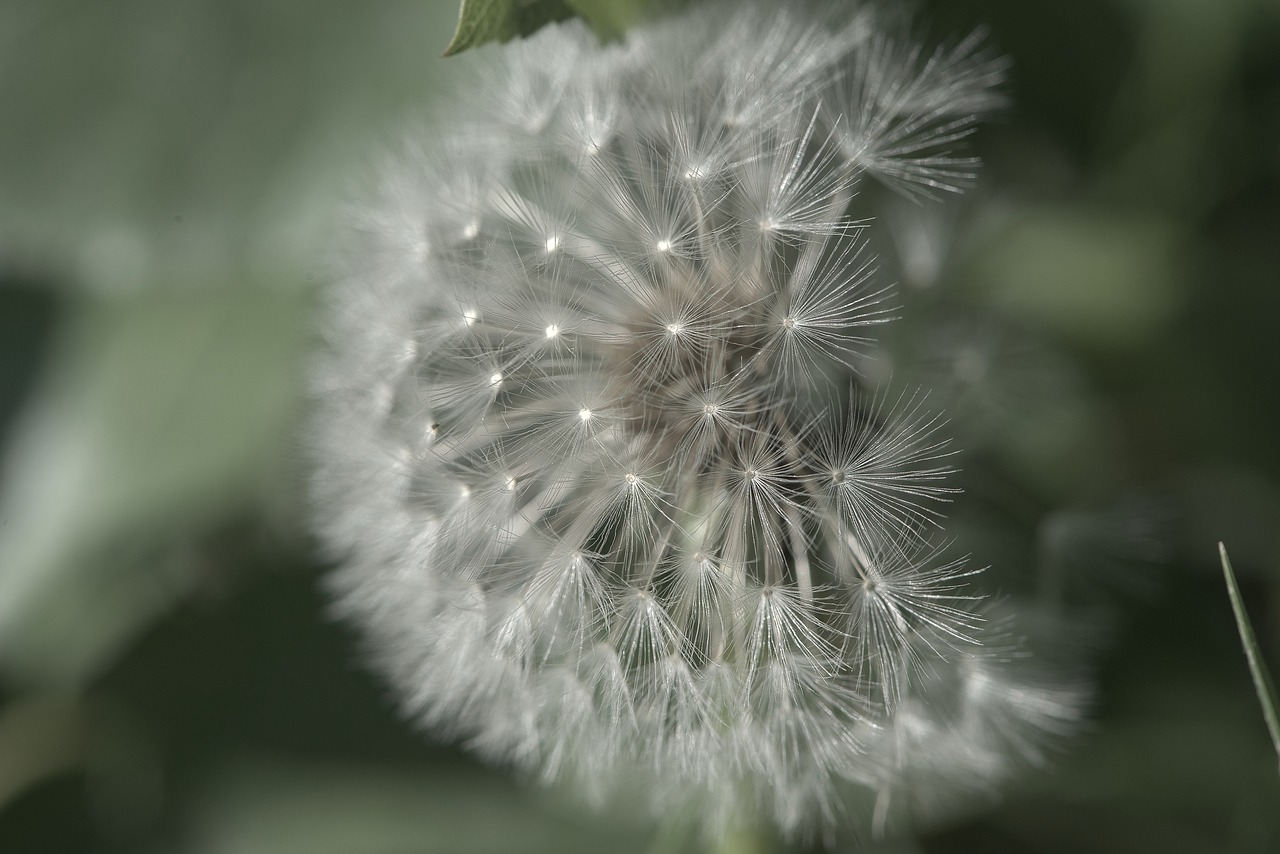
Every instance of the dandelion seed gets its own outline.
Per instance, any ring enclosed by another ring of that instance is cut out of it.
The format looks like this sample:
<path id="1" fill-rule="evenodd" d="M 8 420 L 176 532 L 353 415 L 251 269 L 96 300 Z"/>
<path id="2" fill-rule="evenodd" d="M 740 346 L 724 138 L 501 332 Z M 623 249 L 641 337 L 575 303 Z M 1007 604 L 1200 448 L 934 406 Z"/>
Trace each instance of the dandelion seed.
<path id="1" fill-rule="evenodd" d="M 1008 722 L 1025 708 L 1032 734 L 1072 714 L 1051 695 L 1021 695 L 992 662 L 975 659 L 983 626 L 963 563 L 938 557 L 929 539 L 952 492 L 943 422 L 910 393 L 891 405 L 855 368 L 893 309 L 849 204 L 863 175 L 921 189 L 957 187 L 972 165 L 948 152 L 992 104 L 999 70 L 973 41 L 929 57 L 902 40 L 886 14 L 867 7 L 839 26 L 801 9 L 710 5 L 635 32 L 624 45 L 597 46 L 580 26 L 556 25 L 506 49 L 477 91 L 434 125 L 444 137 L 387 168 L 387 185 L 359 224 L 375 245 L 333 289 L 329 350 L 319 357 L 315 426 L 317 529 L 343 566 L 334 577 L 342 611 L 361 624 L 410 716 L 496 759 L 602 798 L 637 791 L 653 814 L 698 803 L 709 835 L 764 811 L 786 833 L 814 832 L 845 820 L 844 791 L 864 787 L 887 812 L 920 767 L 938 770 L 939 785 L 969 776 L 995 781 L 1007 766 L 995 748 L 965 752 L 974 729 L 935 719 L 919 693 L 931 675 L 969 673 L 957 703 Z M 431 253 L 411 251 L 426 233 Z"/>

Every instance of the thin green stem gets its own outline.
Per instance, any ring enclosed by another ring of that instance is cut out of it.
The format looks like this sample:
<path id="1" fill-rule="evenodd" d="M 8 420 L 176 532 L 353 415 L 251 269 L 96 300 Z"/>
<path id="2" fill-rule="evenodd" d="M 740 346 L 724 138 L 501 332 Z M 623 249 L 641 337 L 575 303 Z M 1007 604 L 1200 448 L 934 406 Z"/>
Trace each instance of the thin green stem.
<path id="1" fill-rule="evenodd" d="M 1278 705 L 1275 692 L 1262 662 L 1257 640 L 1242 602 L 1240 591 L 1224 545 L 1220 541 L 1219 551 L 1228 592 L 1240 636 L 1254 685 L 1277 757 L 1280 760 L 1280 716 L 1277 712 Z"/>

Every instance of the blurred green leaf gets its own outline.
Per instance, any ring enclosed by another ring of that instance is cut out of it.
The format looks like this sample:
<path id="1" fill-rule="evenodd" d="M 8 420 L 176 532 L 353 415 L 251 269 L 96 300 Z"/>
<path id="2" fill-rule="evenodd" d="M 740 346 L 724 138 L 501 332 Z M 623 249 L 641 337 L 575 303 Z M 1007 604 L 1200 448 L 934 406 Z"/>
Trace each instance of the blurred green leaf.
<path id="1" fill-rule="evenodd" d="M 1178 236 L 1172 224 L 1153 217 L 1122 217 L 1102 211 L 1057 209 L 1024 211 L 985 246 L 979 261 L 978 279 L 992 303 L 1014 315 L 1088 345 L 1131 350 L 1146 343 L 1167 325 L 1181 308 L 1185 290 L 1177 254 Z"/>
<path id="2" fill-rule="evenodd" d="M 307 767 L 258 763 L 240 763 L 216 779 L 197 803 L 183 854 L 348 854 L 352 852 L 401 852 L 455 854 L 502 851 L 555 854 L 642 851 L 648 833 L 579 808 L 571 814 L 529 797 L 499 777 L 450 770 L 450 774 L 416 775 L 357 767 Z"/>
<path id="3" fill-rule="evenodd" d="M 517 36 L 529 35 L 548 23 L 566 19 L 575 13 L 563 0 L 462 0 L 456 29 L 443 54 L 447 57 L 492 41 L 505 42 Z"/>
<path id="4" fill-rule="evenodd" d="M 436 57 L 456 20 L 457 2 L 351 4 L 342 0 L 314 0 L 305 6 L 249 0 L 114 0 L 109 4 L 80 0 L 0 3 L 0 262 L 56 280 L 52 284 L 69 291 L 120 294 L 142 289 L 270 279 L 316 263 L 333 236 L 335 214 L 379 149 L 407 130 L 406 121 L 440 94 L 439 77 L 449 63 Z"/>
<path id="5" fill-rule="evenodd" d="M 239 511 L 281 471 L 289 425 L 298 396 L 297 360 L 302 346 L 306 300 L 301 294 L 244 288 L 213 288 L 180 294 L 148 294 L 88 308 L 63 331 L 47 386 L 19 423 L 6 462 L 0 510 L 0 673 L 23 680 L 75 683 L 89 674 L 131 633 L 191 587 L 201 572 L 198 560 L 182 553 L 181 543 L 228 512 Z"/>
<path id="6" fill-rule="evenodd" d="M 67 768 L 80 759 L 84 746 L 84 723 L 81 711 L 75 703 L 59 697 L 39 697 L 0 708 L 0 810 L 30 785 Z"/>
<path id="7" fill-rule="evenodd" d="M 519 36 L 528 36 L 547 24 L 576 16 L 581 17 L 601 40 L 618 39 L 634 24 L 650 0 L 462 0 L 457 27 L 443 56 L 450 56 L 492 41 L 503 42 Z"/>
<path id="8" fill-rule="evenodd" d="M 620 39 L 628 28 L 635 24 L 643 11 L 647 0 L 566 0 L 569 6 L 581 17 L 601 39 Z"/>

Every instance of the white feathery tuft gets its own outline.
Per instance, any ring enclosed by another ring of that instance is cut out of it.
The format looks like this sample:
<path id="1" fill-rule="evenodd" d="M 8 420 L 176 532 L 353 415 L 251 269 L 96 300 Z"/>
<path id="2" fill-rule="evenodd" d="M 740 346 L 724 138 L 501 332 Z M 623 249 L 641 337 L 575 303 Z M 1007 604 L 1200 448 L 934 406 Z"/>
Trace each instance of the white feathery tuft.
<path id="1" fill-rule="evenodd" d="M 1072 717 L 1070 701 L 1015 684 L 981 653 L 982 622 L 963 562 L 936 557 L 941 504 L 953 496 L 944 421 L 911 393 L 892 403 L 857 371 L 894 309 L 850 206 L 864 175 L 914 193 L 962 186 L 974 163 L 950 151 L 996 103 L 1003 64 L 985 55 L 977 36 L 929 55 L 909 41 L 894 16 L 866 6 L 843 20 L 751 4 L 701 7 L 601 48 L 579 25 L 558 25 L 503 50 L 478 87 L 384 168 L 369 203 L 353 217 L 355 241 L 331 295 L 326 350 L 316 359 L 314 425 L 316 530 L 341 566 L 333 578 L 340 612 L 360 624 L 410 716 L 490 757 L 581 788 L 595 800 L 638 792 L 655 813 L 696 802 L 710 832 L 768 814 L 785 833 L 811 832 L 844 820 L 847 789 L 890 794 L 935 765 L 941 782 L 1000 779 L 1009 765 L 984 727 L 1018 730 L 1013 752 L 1034 753 L 1038 733 Z M 938 677 L 971 685 L 941 719 L 921 697 Z"/>

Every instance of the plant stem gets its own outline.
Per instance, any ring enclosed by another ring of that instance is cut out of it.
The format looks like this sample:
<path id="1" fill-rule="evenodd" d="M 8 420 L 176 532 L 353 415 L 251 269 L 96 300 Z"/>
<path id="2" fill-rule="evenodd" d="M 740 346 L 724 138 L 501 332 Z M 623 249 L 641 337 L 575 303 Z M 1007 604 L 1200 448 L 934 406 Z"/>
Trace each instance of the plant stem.
<path id="1" fill-rule="evenodd" d="M 1274 689 L 1262 662 L 1256 637 L 1242 602 L 1240 591 L 1224 545 L 1220 541 L 1219 552 L 1231 604 L 1254 685 L 1278 760 L 1280 760 L 1280 716 L 1277 712 L 1278 705 Z"/>

